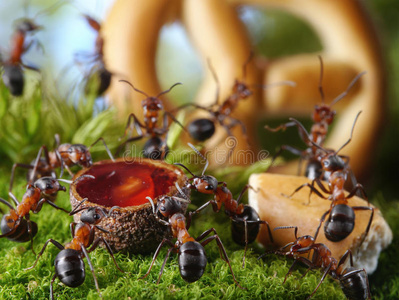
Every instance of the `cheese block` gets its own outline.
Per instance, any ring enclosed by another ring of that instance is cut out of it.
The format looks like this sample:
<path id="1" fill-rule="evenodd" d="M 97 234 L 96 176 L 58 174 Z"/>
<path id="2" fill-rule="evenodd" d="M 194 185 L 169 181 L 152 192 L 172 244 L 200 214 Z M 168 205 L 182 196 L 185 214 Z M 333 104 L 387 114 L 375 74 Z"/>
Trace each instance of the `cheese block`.
<path id="1" fill-rule="evenodd" d="M 290 195 L 302 184 L 312 182 L 305 177 L 263 173 L 250 175 L 249 183 L 255 190 L 249 190 L 249 204 L 257 210 L 261 219 L 269 222 L 271 229 L 280 226 L 298 226 L 298 236 L 309 235 L 314 236 L 316 229 L 320 222 L 321 216 L 331 207 L 331 201 L 319 197 L 313 192 L 308 203 L 310 189 L 306 186 L 290 198 L 286 195 Z M 392 232 L 379 209 L 375 207 L 374 216 L 370 230 L 360 248 L 361 241 L 370 218 L 371 210 L 355 211 L 355 226 L 352 233 L 342 241 L 336 242 L 329 241 L 324 234 L 324 223 L 315 242 L 323 243 L 329 247 L 333 255 L 338 261 L 347 249 L 351 249 L 354 256 L 354 263 L 356 268 L 365 268 L 369 274 L 376 270 L 380 252 L 390 244 L 393 238 Z M 294 229 L 280 229 L 273 232 L 274 243 L 273 247 L 277 249 L 295 240 Z M 258 242 L 266 246 L 271 245 L 266 229 L 262 227 L 258 237 Z M 349 199 L 349 206 L 368 206 L 367 201 L 355 196 Z"/>

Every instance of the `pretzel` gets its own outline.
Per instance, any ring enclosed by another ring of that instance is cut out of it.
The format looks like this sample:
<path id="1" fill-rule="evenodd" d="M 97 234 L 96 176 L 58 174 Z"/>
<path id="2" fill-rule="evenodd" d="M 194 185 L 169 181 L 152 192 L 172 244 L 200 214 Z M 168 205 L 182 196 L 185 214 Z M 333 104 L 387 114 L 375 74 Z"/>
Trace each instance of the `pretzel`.
<path id="1" fill-rule="evenodd" d="M 351 126 L 354 116 L 360 109 L 364 112 L 357 125 L 356 136 L 343 154 L 351 156 L 351 167 L 357 175 L 368 169 L 374 143 L 378 134 L 385 109 L 384 98 L 384 77 L 379 46 L 374 31 L 364 10 L 359 1 L 335 0 L 313 0 L 301 1 L 300 6 L 296 0 L 159 0 L 155 1 L 117 0 L 103 26 L 103 31 L 106 42 L 104 51 L 106 65 L 115 72 L 126 75 L 127 79 L 149 94 L 158 94 L 160 90 L 155 69 L 155 52 L 159 30 L 168 21 L 176 19 L 181 20 L 201 57 L 206 71 L 203 83 L 194 102 L 204 105 L 214 101 L 216 87 L 213 79 L 206 65 L 207 58 L 212 62 L 220 82 L 220 102 L 229 94 L 234 78 L 242 78 L 242 65 L 250 53 L 250 44 L 246 33 L 234 9 L 236 5 L 253 5 L 283 9 L 297 15 L 309 23 L 318 34 L 324 48 L 321 54 L 324 60 L 326 73 L 324 82 L 327 102 L 345 89 L 353 75 L 366 69 L 367 75 L 362 77 L 357 87 L 338 107 L 338 118 L 332 131 L 326 142 L 326 147 L 338 148 L 347 137 L 346 133 Z M 285 87 L 263 90 L 263 96 L 255 89 L 253 98 L 241 102 L 234 116 L 244 122 L 248 129 L 250 145 L 256 149 L 258 144 L 254 134 L 257 117 L 261 114 L 289 114 L 294 117 L 298 114 L 311 113 L 314 104 L 320 102 L 317 92 L 319 73 L 318 61 L 315 54 L 301 54 L 271 61 L 263 68 L 256 67 L 253 62 L 248 65 L 246 80 L 252 84 L 261 83 L 263 75 L 265 84 L 286 80 L 291 80 L 297 83 L 297 88 Z M 126 104 L 126 88 L 113 82 L 110 91 L 110 97 L 121 112 L 141 114 L 140 95 L 130 94 Z M 236 150 L 247 149 L 247 142 L 238 127 L 234 132 L 238 144 Z M 296 164 L 292 163 L 276 170 L 284 173 L 295 173 Z M 224 134 L 221 128 L 219 135 L 212 139 L 208 145 L 212 145 Z M 167 107 L 172 107 L 170 101 L 164 100 Z M 211 162 L 215 163 L 215 157 L 210 157 Z M 232 163 L 245 163 L 240 160 Z M 265 131 L 264 139 L 269 135 Z M 302 101 L 307 99 L 306 106 Z"/>

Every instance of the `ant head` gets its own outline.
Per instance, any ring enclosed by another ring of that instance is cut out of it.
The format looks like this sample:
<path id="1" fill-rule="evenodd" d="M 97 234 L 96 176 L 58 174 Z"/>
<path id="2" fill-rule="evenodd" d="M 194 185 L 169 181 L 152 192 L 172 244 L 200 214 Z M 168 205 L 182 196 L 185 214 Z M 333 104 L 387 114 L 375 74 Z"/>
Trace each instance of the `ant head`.
<path id="1" fill-rule="evenodd" d="M 238 95 L 241 99 L 245 99 L 252 95 L 252 91 L 251 91 L 246 83 L 242 81 L 240 81 L 236 79 L 233 88 L 233 93 Z"/>
<path id="2" fill-rule="evenodd" d="M 159 98 L 153 97 L 149 97 L 145 99 L 142 102 L 143 109 L 146 110 L 156 112 L 163 110 L 163 102 Z"/>
<path id="3" fill-rule="evenodd" d="M 66 191 L 66 188 L 60 184 L 58 180 L 52 177 L 43 177 L 39 179 L 34 183 L 34 187 L 39 189 L 42 193 L 50 195 L 58 192 L 59 191 Z"/>
<path id="4" fill-rule="evenodd" d="M 304 235 L 306 236 L 302 236 L 297 239 L 291 248 L 291 251 L 297 251 L 297 250 L 311 246 L 315 241 L 313 237 L 309 235 Z"/>
<path id="5" fill-rule="evenodd" d="M 183 211 L 182 205 L 182 201 L 177 200 L 172 197 L 168 196 L 163 196 L 158 200 L 157 205 L 158 209 L 163 216 L 168 217 L 172 216 L 172 215 Z"/>
<path id="6" fill-rule="evenodd" d="M 68 158 L 74 163 L 86 168 L 90 167 L 93 164 L 91 155 L 88 149 L 85 145 L 79 144 L 74 144 L 70 146 L 66 152 L 68 154 Z"/>
<path id="7" fill-rule="evenodd" d="M 215 193 L 218 186 L 218 182 L 216 178 L 212 176 L 208 175 L 204 175 L 200 177 L 195 177 L 193 181 L 193 184 L 198 192 L 206 194 L 213 194 Z"/>
<path id="8" fill-rule="evenodd" d="M 329 125 L 333 122 L 336 112 L 337 111 L 332 110 L 330 106 L 325 104 L 321 104 L 323 105 L 316 105 L 312 117 L 314 121 L 315 122 L 319 123 L 320 122 L 325 122 Z"/>
<path id="9" fill-rule="evenodd" d="M 89 207 L 91 208 L 84 209 L 81 214 L 80 219 L 81 222 L 90 224 L 94 225 L 99 223 L 100 222 L 102 218 L 106 216 L 105 212 L 100 208 L 96 207 Z"/>
<path id="10" fill-rule="evenodd" d="M 338 155 L 335 153 L 328 153 L 326 156 L 322 157 L 321 162 L 322 166 L 325 171 L 334 172 L 339 171 L 345 169 L 346 165 L 345 161 Z"/>

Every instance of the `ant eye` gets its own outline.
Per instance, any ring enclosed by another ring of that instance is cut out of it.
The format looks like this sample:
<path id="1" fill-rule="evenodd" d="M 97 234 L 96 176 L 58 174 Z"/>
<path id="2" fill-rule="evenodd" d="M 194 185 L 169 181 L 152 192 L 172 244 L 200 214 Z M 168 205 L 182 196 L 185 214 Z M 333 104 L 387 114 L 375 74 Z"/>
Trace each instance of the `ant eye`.
<path id="1" fill-rule="evenodd" d="M 100 215 L 98 214 L 94 214 L 93 217 L 95 220 L 99 220 L 100 219 Z"/>
<path id="2" fill-rule="evenodd" d="M 163 206 L 161 206 L 160 209 L 162 212 L 166 211 L 166 208 Z"/>
<path id="3" fill-rule="evenodd" d="M 330 161 L 327 160 L 326 159 L 323 163 L 325 167 L 328 167 L 330 165 Z"/>
<path id="4" fill-rule="evenodd" d="M 46 189 L 51 189 L 52 188 L 51 184 L 46 184 Z"/>
<path id="5" fill-rule="evenodd" d="M 204 188 L 207 190 L 213 190 L 214 189 L 213 185 L 208 185 Z"/>

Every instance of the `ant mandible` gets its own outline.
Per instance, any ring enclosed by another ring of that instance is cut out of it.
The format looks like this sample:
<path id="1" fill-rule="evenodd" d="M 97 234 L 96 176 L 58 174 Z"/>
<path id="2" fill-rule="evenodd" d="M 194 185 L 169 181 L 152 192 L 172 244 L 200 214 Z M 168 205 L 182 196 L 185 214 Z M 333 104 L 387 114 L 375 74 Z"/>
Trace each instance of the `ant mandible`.
<path id="1" fill-rule="evenodd" d="M 49 204 L 55 208 L 63 211 L 69 213 L 68 211 L 58 206 L 51 201 L 59 191 L 66 191 L 65 187 L 58 182 L 62 181 L 72 183 L 71 181 L 49 177 L 43 177 L 31 184 L 29 184 L 21 202 L 18 201 L 14 194 L 10 190 L 9 195 L 16 205 L 15 209 L 8 201 L 0 198 L 0 202 L 8 206 L 10 210 L 8 214 L 3 215 L 1 222 L 1 228 L 2 234 L 0 237 L 7 237 L 9 240 L 22 243 L 31 240 L 31 246 L 33 252 L 33 239 L 37 232 L 38 228 L 36 223 L 30 220 L 30 210 L 35 214 L 39 212 L 45 202 Z M 84 175 L 75 180 L 75 182 L 85 179 L 91 179 L 95 177 L 89 175 Z"/>
<path id="2" fill-rule="evenodd" d="M 130 85 L 135 91 L 144 95 L 147 97 L 142 102 L 144 117 L 144 125 L 140 122 L 134 113 L 131 113 L 128 118 L 124 136 L 126 136 L 129 126 L 132 131 L 134 126 L 139 136 L 129 138 L 120 145 L 117 150 L 117 154 L 121 151 L 124 146 L 128 143 L 139 140 L 145 137 L 150 137 L 144 146 L 144 157 L 155 159 L 162 159 L 168 154 L 168 148 L 166 144 L 166 136 L 163 140 L 160 136 L 167 134 L 169 128 L 168 120 L 168 116 L 185 130 L 184 126 L 169 112 L 164 111 L 163 116 L 163 127 L 158 127 L 159 116 L 160 112 L 164 110 L 163 102 L 159 97 L 171 91 L 176 86 L 182 83 L 175 83 L 167 90 L 160 93 L 155 97 L 147 95 L 146 93 L 136 88 L 129 82 L 125 80 L 119 80 L 120 82 L 124 82 Z"/>
<path id="3" fill-rule="evenodd" d="M 164 238 L 158 247 L 155 253 L 151 264 L 147 273 L 139 279 L 146 278 L 149 274 L 158 255 L 162 247 L 166 242 L 170 247 L 162 265 L 157 283 L 158 284 L 162 275 L 166 263 L 172 251 L 178 253 L 179 270 L 181 275 L 184 280 L 190 283 L 199 280 L 203 275 L 207 262 L 204 246 L 214 240 L 216 240 L 220 253 L 221 257 L 229 266 L 234 281 L 238 287 L 242 288 L 239 284 L 236 279 L 223 244 L 214 228 L 207 230 L 195 239 L 188 233 L 189 225 L 186 225 L 186 219 L 183 212 L 182 203 L 189 203 L 189 200 L 177 197 L 163 196 L 157 202 L 157 209 L 152 199 L 147 197 L 152 206 L 154 216 L 162 225 L 170 226 L 173 237 L 177 239 L 175 245 L 171 240 Z M 157 215 L 159 211 L 168 221 L 163 220 Z M 206 237 L 213 232 L 212 236 Z"/>
<path id="4" fill-rule="evenodd" d="M 35 43 L 41 46 L 38 41 L 34 39 L 27 43 L 28 36 L 42 29 L 42 26 L 37 25 L 34 20 L 40 15 L 45 13 L 58 6 L 63 4 L 61 0 L 46 9 L 37 13 L 35 17 L 31 19 L 29 18 L 22 18 L 16 22 L 14 35 L 12 34 L 10 55 L 8 59 L 0 63 L 3 66 L 4 72 L 2 76 L 3 82 L 10 91 L 13 96 L 22 96 L 24 85 L 24 79 L 23 68 L 29 69 L 37 72 L 41 72 L 37 67 L 27 64 L 22 61 L 22 57 Z"/>
<path id="5" fill-rule="evenodd" d="M 310 179 L 320 178 L 323 179 L 328 176 L 323 177 L 323 169 L 319 160 L 318 157 L 320 153 L 318 148 L 313 145 L 312 142 L 322 147 L 327 135 L 329 126 L 331 125 L 334 120 L 336 113 L 332 108 L 334 105 L 346 96 L 355 84 L 366 72 L 361 72 L 351 81 L 346 90 L 339 95 L 329 104 L 325 104 L 325 97 L 322 84 L 324 70 L 322 57 L 318 56 L 320 63 L 320 78 L 318 87 L 322 102 L 321 105 L 315 105 L 312 117 L 314 123 L 311 128 L 310 133 L 303 129 L 303 126 L 299 126 L 298 122 L 292 121 L 281 125 L 276 128 L 270 128 L 267 124 L 265 127 L 268 131 L 276 132 L 280 130 L 285 130 L 286 128 L 296 126 L 298 130 L 299 135 L 308 147 L 304 151 L 288 145 L 282 145 L 279 151 L 273 156 L 273 161 L 285 150 L 290 152 L 300 157 L 300 162 L 298 168 L 298 176 L 301 172 L 301 163 L 303 159 L 307 161 L 305 172 L 305 176 Z M 355 178 L 351 179 L 355 182 Z"/>
<path id="6" fill-rule="evenodd" d="M 352 128 L 350 138 L 337 151 L 327 150 L 313 142 L 311 143 L 326 154 L 320 155 L 319 158 L 324 171 L 330 173 L 327 189 L 319 178 L 314 179 L 312 184 L 306 183 L 298 187 L 289 197 L 291 197 L 304 187 L 309 187 L 312 192 L 316 193 L 320 198 L 332 200 L 331 206 L 322 216 L 320 225 L 319 225 L 317 232 L 328 214 L 329 216 L 324 228 L 325 234 L 328 239 L 334 242 L 340 241 L 346 238 L 353 230 L 355 222 L 355 210 L 369 210 L 372 212 L 361 243 L 364 241 L 369 231 L 373 218 L 374 212 L 374 208 L 367 206 L 358 206 L 352 207 L 348 205 L 348 200 L 354 196 L 358 190 L 363 194 L 364 198 L 368 201 L 366 194 L 362 185 L 357 183 L 348 195 L 345 194 L 344 185 L 347 179 L 349 157 L 337 155 L 343 148 L 350 143 L 356 122 L 361 112 L 359 112 L 356 117 Z M 316 182 L 321 191 L 331 196 L 325 197 L 313 184 Z M 296 120 L 292 118 L 290 120 L 297 123 L 303 130 L 307 130 Z"/>
<path id="7" fill-rule="evenodd" d="M 331 252 L 327 246 L 321 243 L 315 243 L 318 231 L 316 232 L 314 237 L 308 235 L 297 237 L 298 226 L 280 226 L 273 230 L 294 228 L 295 240 L 294 242 L 289 243 L 277 250 L 266 253 L 259 257 L 259 258 L 267 254 L 272 253 L 280 255 L 290 256 L 294 257 L 294 261 L 285 277 L 283 284 L 292 272 L 297 262 L 301 262 L 308 266 L 308 269 L 302 277 L 310 270 L 316 268 L 321 268 L 324 272 L 319 283 L 313 292 L 309 295 L 307 299 L 310 299 L 316 292 L 327 275 L 328 273 L 335 279 L 339 280 L 342 289 L 345 295 L 349 299 L 371 299 L 371 296 L 368 281 L 367 274 L 364 269 L 355 269 L 353 266 L 353 261 L 352 252 L 348 249 L 338 262 L 332 255 Z M 310 260 L 299 255 L 310 253 L 313 249 L 312 259 Z M 344 264 L 349 257 L 350 261 L 350 267 L 344 268 Z M 287 246 L 291 246 L 289 251 L 283 251 Z"/>
<path id="8" fill-rule="evenodd" d="M 268 231 L 271 242 L 273 243 L 273 237 L 268 222 L 261 220 L 258 214 L 254 208 L 248 205 L 243 205 L 240 201 L 243 195 L 248 188 L 253 188 L 249 185 L 246 185 L 242 190 L 237 200 L 233 199 L 232 193 L 230 191 L 227 187 L 225 182 L 218 182 L 216 178 L 212 176 L 204 174 L 209 162 L 193 145 L 189 143 L 189 146 L 201 157 L 206 161 L 206 163 L 202 172 L 201 176 L 194 175 L 187 167 L 180 163 L 175 163 L 175 165 L 179 165 L 189 172 L 193 176 L 188 181 L 186 187 L 197 191 L 204 194 L 214 194 L 214 199 L 207 202 L 196 210 L 189 213 L 189 220 L 191 221 L 192 215 L 197 214 L 211 204 L 214 212 L 219 212 L 223 204 L 226 215 L 229 216 L 232 222 L 231 225 L 232 239 L 238 244 L 245 247 L 243 261 L 243 268 L 245 265 L 245 260 L 248 244 L 254 242 L 260 230 L 260 225 L 263 224 L 267 226 Z"/>
<path id="9" fill-rule="evenodd" d="M 88 147 L 81 144 L 70 144 L 68 143 L 60 144 L 60 138 L 57 133 L 55 136 L 55 147 L 54 151 L 48 151 L 47 147 L 44 145 L 39 149 L 37 157 L 33 164 L 25 164 L 17 163 L 13 165 L 10 184 L 10 191 L 12 186 L 16 168 L 19 167 L 30 170 L 28 173 L 28 184 L 43 176 L 50 176 L 56 178 L 54 170 L 59 167 L 61 168 L 60 178 L 62 177 L 64 168 L 67 170 L 71 177 L 75 176 L 69 167 L 74 165 L 78 165 L 84 168 L 88 168 L 92 166 L 93 163 L 90 151 L 91 148 L 101 140 L 111 160 L 114 161 L 113 155 L 106 144 L 105 140 L 101 137 L 98 139 Z M 43 153 L 45 157 L 41 157 Z"/>
<path id="10" fill-rule="evenodd" d="M 95 228 L 110 235 L 110 232 L 97 225 L 104 217 L 109 217 L 114 209 L 119 207 L 115 206 L 110 209 L 108 215 L 101 207 L 79 208 L 88 198 L 84 198 L 69 214 L 72 215 L 82 211 L 79 223 L 71 222 L 70 227 L 72 237 L 72 241 L 64 246 L 52 239 L 47 240 L 44 245 L 33 265 L 25 270 L 33 269 L 44 252 L 49 242 L 55 245 L 60 251 L 56 257 L 54 262 L 55 268 L 55 273 L 51 280 L 50 289 L 51 299 L 54 299 L 53 290 L 53 283 L 57 277 L 64 284 L 70 287 L 77 287 L 84 283 L 85 277 L 85 266 L 83 260 L 85 256 L 93 276 L 96 288 L 101 298 L 102 297 L 92 263 L 88 254 L 96 249 L 100 241 L 103 242 L 111 256 L 118 270 L 124 273 L 120 268 L 117 263 L 110 247 L 106 240 L 102 237 L 95 237 Z"/>

